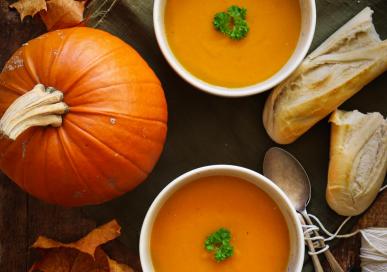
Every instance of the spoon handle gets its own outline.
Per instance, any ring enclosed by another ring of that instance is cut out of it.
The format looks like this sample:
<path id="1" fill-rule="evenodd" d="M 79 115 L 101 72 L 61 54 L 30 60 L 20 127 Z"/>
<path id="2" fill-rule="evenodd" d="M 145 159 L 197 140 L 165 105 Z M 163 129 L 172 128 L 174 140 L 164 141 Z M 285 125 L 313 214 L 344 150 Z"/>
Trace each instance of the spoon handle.
<path id="1" fill-rule="evenodd" d="M 344 272 L 344 271 L 339 264 L 336 259 L 333 255 L 329 248 L 324 252 L 324 254 L 331 268 L 332 272 Z M 305 211 L 304 211 L 300 214 L 302 214 L 308 224 L 313 225 L 313 223 L 310 218 L 307 212 Z M 321 248 L 325 247 L 325 243 L 324 240 L 320 240 L 319 243 Z M 319 234 L 317 230 L 314 230 L 314 232 L 315 236 L 319 236 Z"/>
<path id="2" fill-rule="evenodd" d="M 312 259 L 313 264 L 315 269 L 315 272 L 324 272 L 320 261 L 318 255 L 310 255 Z M 315 252 L 315 249 L 312 241 L 308 239 L 305 240 L 311 252 Z M 306 224 L 303 216 L 299 214 L 299 217 L 302 224 L 304 225 Z M 306 233 L 305 234 L 306 238 L 310 238 L 310 234 L 308 232 Z"/>

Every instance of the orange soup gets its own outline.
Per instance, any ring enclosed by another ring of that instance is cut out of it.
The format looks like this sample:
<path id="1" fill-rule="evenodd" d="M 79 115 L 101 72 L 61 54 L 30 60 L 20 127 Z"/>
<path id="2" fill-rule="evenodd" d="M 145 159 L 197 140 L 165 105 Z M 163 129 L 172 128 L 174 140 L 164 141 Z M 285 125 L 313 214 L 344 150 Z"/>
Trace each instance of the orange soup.
<path id="1" fill-rule="evenodd" d="M 301 15 L 299 0 L 167 0 L 165 11 L 165 29 L 169 45 L 176 58 L 191 74 L 204 81 L 214 85 L 233 88 L 247 86 L 261 82 L 271 77 L 283 67 L 291 56 L 296 47 L 300 33 L 301 23 Z M 216 30 L 212 23 L 216 13 L 225 11 L 232 5 L 247 8 L 247 15 L 246 20 L 250 29 L 246 37 L 240 40 L 232 40 Z"/>
<path id="2" fill-rule="evenodd" d="M 173 194 L 162 207 L 155 221 L 151 237 L 151 254 L 155 272 L 252 272 L 257 271 L 272 272 L 283 272 L 287 270 L 290 248 L 290 241 L 288 229 L 285 220 L 276 203 L 264 192 L 251 183 L 238 178 L 219 176 L 203 178 L 188 184 Z M 216 262 L 213 253 L 207 251 L 204 246 L 207 237 L 220 228 L 225 228 L 231 232 L 231 244 L 234 248 L 234 254 L 224 261 Z"/>

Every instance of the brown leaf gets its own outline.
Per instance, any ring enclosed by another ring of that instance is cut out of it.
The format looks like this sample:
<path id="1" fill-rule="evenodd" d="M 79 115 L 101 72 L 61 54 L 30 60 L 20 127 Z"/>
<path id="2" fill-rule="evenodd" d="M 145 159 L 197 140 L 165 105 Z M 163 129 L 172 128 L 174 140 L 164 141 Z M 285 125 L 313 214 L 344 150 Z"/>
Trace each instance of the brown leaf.
<path id="1" fill-rule="evenodd" d="M 112 272 L 133 272 L 135 271 L 128 266 L 124 264 L 121 264 L 113 260 L 108 257 L 108 261 L 110 270 Z"/>
<path id="2" fill-rule="evenodd" d="M 47 11 L 47 7 L 46 2 L 45 0 L 20 0 L 10 5 L 10 8 L 14 8 L 18 11 L 20 15 L 21 21 L 27 16 L 33 16 L 37 13 L 41 11 Z"/>
<path id="3" fill-rule="evenodd" d="M 41 271 L 44 272 L 104 272 L 110 272 L 109 267 L 107 256 L 101 249 L 96 249 L 96 254 L 94 258 L 86 253 L 83 253 L 75 249 L 67 248 L 55 248 L 47 251 L 47 252 L 41 260 L 33 265 L 29 272 Z"/>
<path id="4" fill-rule="evenodd" d="M 32 248 L 45 249 L 49 249 L 61 247 L 68 248 L 73 248 L 90 255 L 90 256 L 94 256 L 95 251 L 97 247 L 108 242 L 109 241 L 113 240 L 119 236 L 121 227 L 119 225 L 116 220 L 113 220 L 93 230 L 88 234 L 77 242 L 66 244 L 47 238 L 43 236 L 38 237 L 37 241 L 32 245 Z"/>
<path id="5" fill-rule="evenodd" d="M 87 0 L 82 1 L 68 0 L 47 0 L 47 10 L 40 13 L 42 19 L 46 26 L 48 31 L 59 29 L 71 27 L 79 25 L 84 20 L 83 15 L 85 7 Z"/>
<path id="6" fill-rule="evenodd" d="M 125 265 L 118 263 L 110 258 L 99 246 L 120 236 L 120 227 L 117 222 L 114 220 L 106 224 L 95 229 L 83 238 L 76 242 L 72 243 L 66 244 L 41 236 L 37 240 L 31 247 L 44 250 L 45 254 L 41 260 L 33 265 L 29 271 L 32 272 L 38 271 L 45 272 L 125 272 L 134 272 L 132 269 Z"/>

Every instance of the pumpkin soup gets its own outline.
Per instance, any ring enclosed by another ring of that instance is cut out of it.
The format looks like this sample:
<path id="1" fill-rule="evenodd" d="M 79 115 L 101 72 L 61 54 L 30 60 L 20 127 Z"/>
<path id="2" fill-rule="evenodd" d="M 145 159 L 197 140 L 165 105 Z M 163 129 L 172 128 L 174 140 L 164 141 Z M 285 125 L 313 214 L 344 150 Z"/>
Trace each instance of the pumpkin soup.
<path id="1" fill-rule="evenodd" d="M 281 272 L 286 271 L 290 249 L 290 241 L 288 229 L 284 218 L 275 202 L 264 192 L 253 184 L 238 178 L 222 176 L 213 176 L 199 179 L 184 186 L 172 195 L 161 208 L 155 220 L 152 231 L 150 245 L 153 265 L 156 272 L 210 272 L 214 271 L 225 272 L 243 272 L 250 271 Z M 216 243 L 220 244 L 219 237 L 221 238 L 225 247 L 220 257 L 216 255 Z"/>
<path id="2" fill-rule="evenodd" d="M 301 15 L 299 0 L 217 0 L 167 0 L 165 10 L 164 24 L 169 45 L 176 58 L 191 74 L 204 81 L 214 85 L 233 88 L 249 86 L 263 81 L 271 77 L 283 67 L 291 56 L 296 47 L 300 33 L 301 23 Z M 218 15 L 236 6 L 243 8 L 246 22 L 245 30 L 231 40 L 231 34 L 223 36 L 224 32 L 215 20 Z"/>

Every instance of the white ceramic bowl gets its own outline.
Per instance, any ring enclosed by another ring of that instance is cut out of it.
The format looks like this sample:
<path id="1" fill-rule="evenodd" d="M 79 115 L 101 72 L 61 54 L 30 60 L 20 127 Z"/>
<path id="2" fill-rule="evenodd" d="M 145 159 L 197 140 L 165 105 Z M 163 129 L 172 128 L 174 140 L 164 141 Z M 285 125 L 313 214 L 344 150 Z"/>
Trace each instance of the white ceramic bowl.
<path id="1" fill-rule="evenodd" d="M 257 84 L 240 88 L 226 88 L 210 84 L 196 77 L 186 70 L 175 57 L 168 44 L 164 26 L 164 13 L 167 0 L 155 0 L 154 3 L 153 15 L 154 27 L 158 43 L 164 56 L 175 71 L 186 81 L 197 88 L 206 92 L 216 95 L 228 97 L 239 97 L 252 95 L 263 92 L 272 88 L 277 85 L 289 76 L 299 65 L 306 55 L 310 47 L 314 35 L 316 22 L 316 11 L 315 0 L 299 0 L 301 9 L 301 33 L 295 51 L 286 64 L 274 75 L 270 78 Z"/>
<path id="2" fill-rule="evenodd" d="M 215 176 L 227 176 L 238 177 L 254 184 L 269 195 L 276 203 L 284 216 L 288 227 L 290 239 L 290 257 L 287 271 L 301 272 L 304 258 L 304 243 L 302 229 L 300 222 L 295 211 L 286 195 L 272 182 L 265 177 L 251 170 L 241 167 L 229 165 L 214 165 L 196 169 L 186 173 L 177 178 L 167 185 L 159 194 L 153 202 L 147 213 L 142 226 L 140 238 L 140 256 L 142 268 L 144 272 L 154 272 L 150 249 L 150 242 L 153 225 L 156 217 L 160 209 L 171 195 L 172 195 L 183 186 L 202 177 Z"/>

